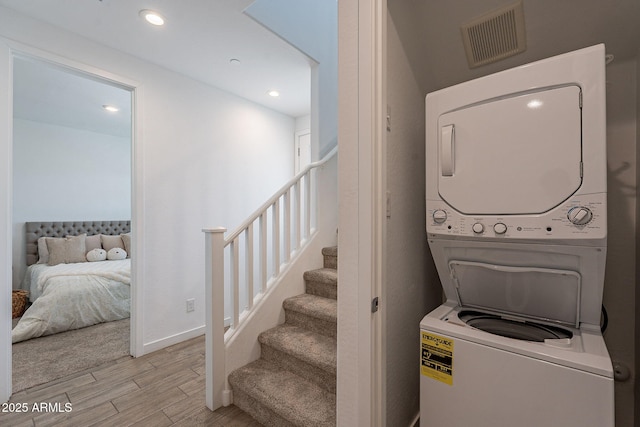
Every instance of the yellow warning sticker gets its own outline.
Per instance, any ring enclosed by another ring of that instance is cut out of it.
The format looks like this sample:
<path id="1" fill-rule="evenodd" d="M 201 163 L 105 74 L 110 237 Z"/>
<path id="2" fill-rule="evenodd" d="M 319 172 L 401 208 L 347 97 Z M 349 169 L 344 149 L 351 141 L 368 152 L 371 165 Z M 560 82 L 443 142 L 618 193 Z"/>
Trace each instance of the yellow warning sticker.
<path id="1" fill-rule="evenodd" d="M 426 332 L 421 331 L 421 374 L 449 385 L 453 385 L 453 357 L 454 343 L 452 339 Z"/>

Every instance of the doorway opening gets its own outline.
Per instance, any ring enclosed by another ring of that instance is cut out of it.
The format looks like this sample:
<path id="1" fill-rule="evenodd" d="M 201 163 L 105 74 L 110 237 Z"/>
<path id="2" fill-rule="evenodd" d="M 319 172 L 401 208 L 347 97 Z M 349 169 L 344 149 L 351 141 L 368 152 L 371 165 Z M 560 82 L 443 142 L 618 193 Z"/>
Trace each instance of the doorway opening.
<path id="1" fill-rule="evenodd" d="M 37 259 L 29 260 L 26 223 L 41 222 L 44 236 L 49 223 L 98 223 L 112 221 L 128 221 L 132 226 L 133 136 L 133 89 L 95 75 L 26 55 L 13 54 L 13 102 L 12 240 L 12 289 L 22 289 L 29 292 L 29 306 L 19 319 L 13 319 L 14 338 L 23 340 L 13 344 L 13 393 L 43 383 L 95 366 L 107 359 L 131 355 L 132 324 L 128 321 L 131 311 L 131 234 L 100 229 L 97 235 L 89 224 L 84 232 L 69 229 L 68 234 L 38 240 Z M 89 251 L 95 249 L 107 254 L 115 246 L 129 249 L 124 260 L 106 259 L 110 273 L 97 275 L 98 263 L 89 263 Z M 50 268 L 68 267 L 74 264 L 89 272 L 83 281 L 75 271 L 64 273 L 43 272 Z M 70 248 L 77 254 L 84 251 L 83 259 L 68 257 Z M 64 248 L 64 257 L 54 256 L 61 243 Z M 89 340 L 94 356 L 82 347 Z M 49 260 L 44 259 L 42 249 L 50 255 Z M 68 344 L 54 345 L 64 339 Z M 109 293 L 112 299 L 101 299 Z M 100 299 L 102 306 L 93 305 Z M 46 360 L 56 360 L 54 365 Z"/>

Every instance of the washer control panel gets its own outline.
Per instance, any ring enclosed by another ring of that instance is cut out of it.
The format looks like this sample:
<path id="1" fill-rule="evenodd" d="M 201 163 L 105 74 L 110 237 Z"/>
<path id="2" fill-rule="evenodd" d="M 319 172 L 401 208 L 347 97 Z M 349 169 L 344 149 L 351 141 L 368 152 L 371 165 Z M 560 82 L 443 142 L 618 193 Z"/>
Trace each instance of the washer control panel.
<path id="1" fill-rule="evenodd" d="M 607 229 L 606 204 L 606 194 L 601 193 L 571 197 L 568 201 L 546 213 L 526 215 L 483 215 L 463 214 L 453 209 L 442 200 L 434 201 L 427 200 L 427 233 L 433 235 L 444 235 L 465 237 L 519 239 L 599 239 L 606 238 Z"/>

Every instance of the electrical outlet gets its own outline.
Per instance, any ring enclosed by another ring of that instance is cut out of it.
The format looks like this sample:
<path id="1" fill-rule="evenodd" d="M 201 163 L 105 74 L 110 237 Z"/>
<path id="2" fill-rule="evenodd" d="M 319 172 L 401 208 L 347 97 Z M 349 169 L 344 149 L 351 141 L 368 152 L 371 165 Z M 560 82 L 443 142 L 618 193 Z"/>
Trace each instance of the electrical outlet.
<path id="1" fill-rule="evenodd" d="M 186 302 L 186 310 L 187 312 L 191 312 L 195 311 L 195 299 L 187 299 Z"/>

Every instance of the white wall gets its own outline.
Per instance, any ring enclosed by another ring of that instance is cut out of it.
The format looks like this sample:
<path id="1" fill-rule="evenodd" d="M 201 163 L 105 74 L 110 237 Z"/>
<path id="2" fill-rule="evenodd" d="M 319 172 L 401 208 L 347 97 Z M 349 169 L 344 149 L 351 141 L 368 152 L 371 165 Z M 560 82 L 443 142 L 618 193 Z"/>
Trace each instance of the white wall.
<path id="1" fill-rule="evenodd" d="M 0 233 L 0 337 L 4 337 L 0 341 L 0 403 L 8 400 L 11 394 L 12 379 L 11 374 L 11 362 L 12 352 L 9 338 L 12 324 L 11 319 L 11 309 L 10 286 L 11 280 L 10 263 L 6 262 L 11 257 L 11 208 L 10 203 L 12 191 L 8 184 L 11 180 L 12 168 L 12 153 L 11 134 L 12 110 L 10 101 L 5 99 L 0 102 L 0 183 Z M 0 43 L 0 94 L 6 94 L 11 93 L 12 62 L 9 49 L 4 43 Z"/>
<path id="2" fill-rule="evenodd" d="M 640 67 L 636 61 L 636 77 L 635 75 L 636 87 L 635 95 L 636 97 L 635 112 L 636 116 L 636 158 L 635 156 L 636 165 L 640 164 L 640 151 L 637 147 L 640 146 L 640 132 L 638 132 L 638 123 L 640 123 L 640 85 L 637 83 L 640 82 Z M 640 372 L 640 310 L 635 310 L 635 320 L 634 324 L 635 328 L 634 345 L 634 372 Z M 640 293 L 638 290 L 638 279 L 640 276 L 640 263 L 635 262 L 636 280 L 634 288 L 635 292 L 635 303 L 634 308 L 639 306 L 640 302 Z M 640 393 L 634 393 L 634 415 L 640 413 Z M 640 222 L 640 200 L 636 195 L 636 227 Z M 640 247 L 640 236 L 636 228 L 635 236 L 635 250 L 638 251 Z M 636 191 L 640 184 L 640 171 L 636 166 L 636 179 L 635 183 Z M 637 388 L 638 381 L 637 374 L 633 376 L 634 388 Z M 640 426 L 640 417 L 634 417 L 639 419 L 633 425 Z M 640 50 L 636 56 L 640 58 Z"/>
<path id="3" fill-rule="evenodd" d="M 426 222 L 425 189 L 425 130 L 424 97 L 410 67 L 404 48 L 399 38 L 392 17 L 388 14 L 387 37 L 387 98 L 390 120 L 390 129 L 387 133 L 387 187 L 389 198 L 386 237 L 386 271 L 381 308 L 385 316 L 384 329 L 386 381 L 385 396 L 387 426 L 409 426 L 420 411 L 420 378 L 417 367 L 417 351 L 419 340 L 419 324 L 423 317 L 441 303 L 441 287 L 427 243 L 425 226 Z"/>
<path id="4" fill-rule="evenodd" d="M 26 269 L 26 254 L 24 232 L 24 223 L 28 221 L 121 220 L 131 219 L 131 139 L 21 119 L 13 119 L 13 287 L 18 287 Z"/>
<path id="5" fill-rule="evenodd" d="M 296 123 L 295 128 L 296 132 L 306 130 L 310 130 L 311 122 L 310 115 L 306 115 L 306 116 L 297 117 L 296 119 Z"/>
<path id="6" fill-rule="evenodd" d="M 312 161 L 321 158 L 337 145 L 338 65 L 338 47 L 337 43 L 338 33 L 338 23 L 337 0 L 256 0 L 245 12 L 287 41 L 315 61 L 319 66 L 312 68 L 312 114 L 318 114 L 311 119 L 312 143 L 317 146 L 312 150 Z M 275 9 L 279 13 L 272 13 Z"/>
<path id="7" fill-rule="evenodd" d="M 293 172 L 292 148 L 295 120 L 227 93 L 48 25 L 32 20 L 7 9 L 0 8 L 0 35 L 59 57 L 85 65 L 117 80 L 121 77 L 134 83 L 138 97 L 135 101 L 142 110 L 136 124 L 141 140 L 135 141 L 134 172 L 134 193 L 138 222 L 133 224 L 142 237 L 137 244 L 143 290 L 142 313 L 142 340 L 146 352 L 204 332 L 204 237 L 201 228 L 220 225 L 232 229 L 291 177 Z M 188 298 L 196 298 L 196 312 L 186 313 L 185 303 Z M 11 151 L 3 134 L 0 143 L 0 158 Z M 7 185 L 6 176 L 1 176 L 0 188 Z"/>
<path id="8" fill-rule="evenodd" d="M 607 67 L 607 151 L 608 177 L 608 249 L 603 302 L 609 314 L 609 324 L 604 336 L 606 344 L 614 364 L 619 363 L 631 370 L 633 378 L 624 382 L 616 382 L 615 387 L 616 409 L 616 427 L 632 426 L 634 417 L 634 380 L 636 376 L 634 363 L 635 359 L 635 298 L 637 258 L 634 237 L 637 233 L 636 214 L 637 193 L 636 180 L 637 169 L 636 160 L 637 121 L 636 103 L 637 81 L 636 60 L 621 62 L 615 61 Z"/>

